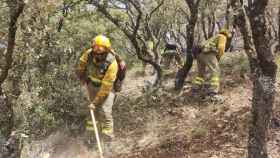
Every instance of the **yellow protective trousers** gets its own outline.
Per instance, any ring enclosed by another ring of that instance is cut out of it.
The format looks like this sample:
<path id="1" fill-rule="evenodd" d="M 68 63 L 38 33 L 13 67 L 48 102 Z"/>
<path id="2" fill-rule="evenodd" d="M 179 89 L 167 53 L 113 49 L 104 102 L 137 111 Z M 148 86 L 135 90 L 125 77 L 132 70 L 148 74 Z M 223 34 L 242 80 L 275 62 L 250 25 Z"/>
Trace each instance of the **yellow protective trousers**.
<path id="1" fill-rule="evenodd" d="M 108 137 L 112 138 L 114 137 L 113 126 L 113 121 L 112 110 L 115 98 L 115 94 L 114 92 L 110 92 L 109 94 L 103 103 L 104 104 L 98 105 L 97 104 L 95 111 L 94 111 L 97 123 L 100 133 Z M 89 96 L 90 100 L 92 101 L 94 100 L 97 93 L 100 88 L 93 86 L 95 85 L 90 83 L 88 84 L 87 85 L 87 89 Z M 86 130 L 94 134 L 94 130 L 90 115 L 89 113 L 86 123 Z"/>
<path id="2" fill-rule="evenodd" d="M 203 52 L 198 55 L 197 60 L 198 76 L 194 79 L 193 84 L 193 89 L 200 89 L 205 84 L 206 78 L 206 73 L 208 72 L 210 76 L 209 87 L 209 89 L 208 89 L 210 93 L 218 93 L 220 88 L 220 69 L 219 62 L 217 58 L 217 54 L 213 52 Z"/>

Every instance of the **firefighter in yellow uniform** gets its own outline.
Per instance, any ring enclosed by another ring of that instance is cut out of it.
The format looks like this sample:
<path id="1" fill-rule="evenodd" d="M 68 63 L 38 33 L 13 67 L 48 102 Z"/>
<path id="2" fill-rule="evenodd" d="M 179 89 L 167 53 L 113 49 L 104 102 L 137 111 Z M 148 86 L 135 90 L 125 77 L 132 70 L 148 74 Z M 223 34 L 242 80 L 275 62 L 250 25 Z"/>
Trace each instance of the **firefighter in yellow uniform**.
<path id="1" fill-rule="evenodd" d="M 84 51 L 79 61 L 77 72 L 77 74 L 81 82 L 86 86 L 91 104 L 90 108 L 94 110 L 98 124 L 99 130 L 100 130 L 103 141 L 111 141 L 114 137 L 113 129 L 113 125 L 112 108 L 114 103 L 115 95 L 113 87 L 114 87 L 114 83 L 117 77 L 118 69 L 118 64 L 114 55 L 110 52 L 111 48 L 111 44 L 109 39 L 105 36 L 99 34 L 92 42 L 92 48 Z M 86 124 L 86 129 L 88 133 L 92 133 L 92 136 L 94 136 L 94 129 L 89 114 Z"/>
<path id="2" fill-rule="evenodd" d="M 210 98 L 212 101 L 222 100 L 221 96 L 218 95 L 218 94 L 220 87 L 220 69 L 219 62 L 225 51 L 227 43 L 231 37 L 231 33 L 226 29 L 222 29 L 217 36 L 212 37 L 202 44 L 200 52 L 197 56 L 197 58 L 198 76 L 194 79 L 193 84 L 192 91 L 194 94 L 200 91 L 203 87 L 205 83 L 206 79 L 206 70 L 207 68 L 210 76 L 210 82 L 208 86 L 207 94 Z"/>

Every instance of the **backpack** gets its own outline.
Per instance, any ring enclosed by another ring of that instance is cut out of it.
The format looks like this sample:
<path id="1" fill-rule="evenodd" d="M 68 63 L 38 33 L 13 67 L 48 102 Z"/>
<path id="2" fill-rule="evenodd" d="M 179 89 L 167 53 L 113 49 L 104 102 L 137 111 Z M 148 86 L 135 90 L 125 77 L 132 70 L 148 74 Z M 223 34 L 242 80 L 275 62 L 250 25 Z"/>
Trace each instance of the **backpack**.
<path id="1" fill-rule="evenodd" d="M 114 88 L 115 92 L 120 92 L 122 89 L 122 85 L 124 80 L 126 76 L 127 65 L 126 65 L 125 61 L 121 59 L 122 58 L 113 51 L 115 50 L 111 50 L 110 53 L 114 56 L 115 56 L 118 66 L 117 78 L 116 79 L 114 83 Z"/>
<path id="2" fill-rule="evenodd" d="M 165 46 L 165 50 L 176 50 L 177 49 L 177 45 L 174 43 L 166 43 Z"/>

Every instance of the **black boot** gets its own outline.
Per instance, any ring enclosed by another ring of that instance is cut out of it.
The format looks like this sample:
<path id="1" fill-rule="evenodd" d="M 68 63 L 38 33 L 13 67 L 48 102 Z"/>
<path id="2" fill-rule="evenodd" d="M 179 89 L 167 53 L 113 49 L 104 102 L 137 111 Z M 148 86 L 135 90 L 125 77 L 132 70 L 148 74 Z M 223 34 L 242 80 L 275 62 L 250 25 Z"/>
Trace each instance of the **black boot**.
<path id="1" fill-rule="evenodd" d="M 82 139 L 83 139 L 83 142 L 86 147 L 90 150 L 92 150 L 96 148 L 96 139 L 93 131 L 86 131 Z"/>
<path id="2" fill-rule="evenodd" d="M 107 157 L 109 157 L 113 155 L 113 143 L 112 145 L 113 141 L 113 137 L 111 136 L 110 136 L 103 134 L 102 137 L 103 145 L 104 155 Z"/>
<path id="3" fill-rule="evenodd" d="M 206 97 L 206 101 L 207 100 L 213 103 L 218 104 L 223 104 L 225 102 L 225 98 L 221 95 L 215 92 L 210 92 L 208 95 L 208 97 Z"/>

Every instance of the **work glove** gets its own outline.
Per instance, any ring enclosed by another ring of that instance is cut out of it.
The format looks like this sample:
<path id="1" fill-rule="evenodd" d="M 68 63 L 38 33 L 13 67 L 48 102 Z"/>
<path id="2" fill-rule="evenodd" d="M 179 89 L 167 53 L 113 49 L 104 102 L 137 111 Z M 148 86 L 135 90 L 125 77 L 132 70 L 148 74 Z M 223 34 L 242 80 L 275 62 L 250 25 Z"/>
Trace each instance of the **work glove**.
<path id="1" fill-rule="evenodd" d="M 90 111 L 91 110 L 95 110 L 96 106 L 94 103 L 91 103 L 89 106 Z"/>
<path id="2" fill-rule="evenodd" d="M 84 85 L 88 85 L 86 84 L 90 83 L 90 78 L 86 77 L 87 78 L 84 78 L 80 80 L 83 86 Z"/>
<path id="3" fill-rule="evenodd" d="M 216 55 L 216 57 L 218 61 L 219 63 L 221 58 L 219 55 L 218 55 Z"/>

